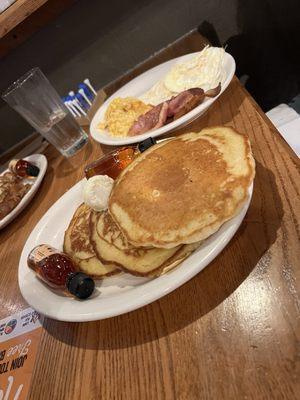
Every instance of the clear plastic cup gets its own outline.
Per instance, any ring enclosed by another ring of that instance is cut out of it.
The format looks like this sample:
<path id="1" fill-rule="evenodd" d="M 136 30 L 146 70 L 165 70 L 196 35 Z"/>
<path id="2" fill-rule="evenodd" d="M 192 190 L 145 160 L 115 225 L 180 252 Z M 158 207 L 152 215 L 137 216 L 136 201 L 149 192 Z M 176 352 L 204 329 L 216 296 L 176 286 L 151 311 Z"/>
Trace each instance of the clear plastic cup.
<path id="1" fill-rule="evenodd" d="M 63 103 L 59 95 L 39 68 L 33 68 L 23 76 L 16 81 L 2 94 L 2 98 L 37 130 L 43 137 L 60 151 L 63 156 L 68 157 L 72 156 L 86 144 L 88 140 L 88 136 L 69 112 Z"/>

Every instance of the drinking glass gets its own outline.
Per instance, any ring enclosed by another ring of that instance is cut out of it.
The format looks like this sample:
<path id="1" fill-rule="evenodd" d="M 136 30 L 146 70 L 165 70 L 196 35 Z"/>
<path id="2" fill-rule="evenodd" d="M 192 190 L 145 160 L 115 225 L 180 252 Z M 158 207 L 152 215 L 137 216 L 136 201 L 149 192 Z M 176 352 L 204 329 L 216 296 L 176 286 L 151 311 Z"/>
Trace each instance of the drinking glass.
<path id="1" fill-rule="evenodd" d="M 87 143 L 88 139 L 87 135 L 67 109 L 63 103 L 59 95 L 39 68 L 33 68 L 23 76 L 16 81 L 2 94 L 2 98 L 15 110 L 24 118 L 49 142 L 57 148 L 63 156 L 68 157 L 73 155 Z"/>

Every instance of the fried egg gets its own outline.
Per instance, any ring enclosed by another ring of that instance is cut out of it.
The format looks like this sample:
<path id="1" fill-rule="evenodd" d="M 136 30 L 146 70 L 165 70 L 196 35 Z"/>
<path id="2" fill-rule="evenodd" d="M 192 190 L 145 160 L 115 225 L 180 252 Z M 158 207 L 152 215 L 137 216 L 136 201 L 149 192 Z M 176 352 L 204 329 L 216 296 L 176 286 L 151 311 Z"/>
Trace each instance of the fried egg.
<path id="1" fill-rule="evenodd" d="M 191 88 L 201 88 L 205 91 L 217 87 L 219 83 L 223 81 L 223 66 L 225 50 L 222 48 L 206 46 L 203 50 L 188 60 L 183 62 L 176 63 L 170 70 L 164 78 L 163 83 L 168 91 L 178 93 Z"/>
<path id="2" fill-rule="evenodd" d="M 142 102 L 155 106 L 165 101 L 170 99 L 173 96 L 177 94 L 173 92 L 169 90 L 168 90 L 164 84 L 163 80 L 160 80 L 151 88 L 145 93 L 141 96 L 139 98 Z"/>

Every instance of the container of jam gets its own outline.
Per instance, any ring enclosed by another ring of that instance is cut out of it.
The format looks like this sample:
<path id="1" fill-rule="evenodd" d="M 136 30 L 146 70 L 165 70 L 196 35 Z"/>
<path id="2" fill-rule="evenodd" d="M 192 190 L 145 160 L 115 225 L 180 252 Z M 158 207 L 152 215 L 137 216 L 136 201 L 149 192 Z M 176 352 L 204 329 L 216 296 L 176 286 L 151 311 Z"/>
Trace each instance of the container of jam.
<path id="1" fill-rule="evenodd" d="M 157 142 L 152 138 L 148 138 L 135 146 L 126 146 L 108 153 L 99 159 L 93 162 L 85 167 L 85 175 L 87 179 L 91 178 L 92 176 L 99 175 L 107 175 L 114 179 L 116 179 L 123 170 L 139 155 Z"/>
<path id="2" fill-rule="evenodd" d="M 18 176 L 23 178 L 28 177 L 37 177 L 39 173 L 39 168 L 35 165 L 26 160 L 20 159 L 14 159 L 12 160 L 11 160 L 8 167 L 10 171 Z"/>
<path id="3" fill-rule="evenodd" d="M 60 289 L 68 295 L 71 294 L 80 299 L 86 299 L 92 294 L 95 286 L 94 280 L 90 277 L 83 273 L 78 271 L 75 265 L 70 257 L 64 253 L 46 244 L 42 244 L 35 247 L 28 256 L 27 263 L 30 269 L 34 271 L 38 277 L 50 287 L 56 289 Z"/>

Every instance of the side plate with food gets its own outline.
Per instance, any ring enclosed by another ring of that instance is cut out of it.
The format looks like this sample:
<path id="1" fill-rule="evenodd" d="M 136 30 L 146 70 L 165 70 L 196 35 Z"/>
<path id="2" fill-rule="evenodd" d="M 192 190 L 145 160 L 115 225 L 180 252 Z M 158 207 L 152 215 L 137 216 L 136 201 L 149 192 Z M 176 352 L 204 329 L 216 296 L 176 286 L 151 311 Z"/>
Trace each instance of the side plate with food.
<path id="1" fill-rule="evenodd" d="M 122 137 L 113 135 L 103 123 L 108 108 L 112 101 L 122 98 L 133 98 L 148 103 L 150 90 L 152 99 L 154 94 L 158 92 L 162 102 L 165 101 L 164 96 L 168 99 L 167 93 L 163 93 L 160 84 L 167 75 L 174 70 L 174 66 L 191 63 L 201 52 L 188 54 L 171 60 L 157 66 L 149 70 L 135 78 L 125 85 L 106 100 L 104 104 L 99 108 L 91 122 L 90 127 L 90 132 L 93 138 L 100 143 L 119 146 L 138 142 L 144 140 L 149 137 L 156 137 L 165 134 L 181 127 L 191 122 L 206 112 L 214 102 L 224 91 L 228 86 L 232 79 L 235 72 L 235 62 L 232 56 L 224 51 L 220 82 L 215 82 L 214 87 L 206 87 L 204 83 L 202 88 L 205 95 L 201 101 L 200 104 L 185 113 L 179 114 L 164 125 L 157 128 L 153 128 L 143 133 L 137 134 L 136 130 L 132 130 L 132 135 L 127 135 Z M 183 90 L 192 86 L 199 88 L 200 82 L 195 82 L 195 85 L 190 84 L 184 85 L 184 82 L 177 84 L 180 80 L 176 74 L 171 74 L 171 82 L 178 92 L 171 95 L 183 94 L 178 91 Z M 150 109 L 145 108 L 142 112 L 146 112 Z M 152 107 L 158 103 L 153 102 Z"/>
<path id="2" fill-rule="evenodd" d="M 21 184 L 28 188 L 28 191 L 26 188 L 26 194 L 22 194 L 22 198 L 10 212 L 0 220 L 0 229 L 4 228 L 7 224 L 11 222 L 29 203 L 37 191 L 42 181 L 47 169 L 47 160 L 45 156 L 41 154 L 34 154 L 24 158 L 26 160 L 33 164 L 39 168 L 39 172 L 37 178 L 26 178 L 22 179 Z M 1 177 L 2 176 L 9 171 L 7 169 L 1 173 Z"/>

